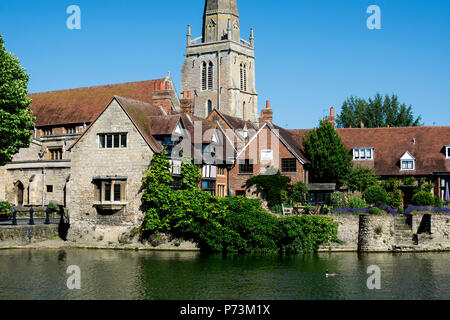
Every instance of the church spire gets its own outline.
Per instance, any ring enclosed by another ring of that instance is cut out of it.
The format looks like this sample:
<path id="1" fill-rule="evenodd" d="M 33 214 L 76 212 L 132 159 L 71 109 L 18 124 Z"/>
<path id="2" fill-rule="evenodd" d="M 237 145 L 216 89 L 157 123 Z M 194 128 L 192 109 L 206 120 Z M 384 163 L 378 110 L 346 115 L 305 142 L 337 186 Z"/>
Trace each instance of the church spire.
<path id="1" fill-rule="evenodd" d="M 237 0 L 206 0 L 205 7 L 203 25 L 203 42 L 212 42 L 226 40 L 230 40 L 238 42 L 240 41 L 240 33 L 239 16 L 237 4 Z M 231 32 L 229 32 L 229 28 L 231 28 Z"/>

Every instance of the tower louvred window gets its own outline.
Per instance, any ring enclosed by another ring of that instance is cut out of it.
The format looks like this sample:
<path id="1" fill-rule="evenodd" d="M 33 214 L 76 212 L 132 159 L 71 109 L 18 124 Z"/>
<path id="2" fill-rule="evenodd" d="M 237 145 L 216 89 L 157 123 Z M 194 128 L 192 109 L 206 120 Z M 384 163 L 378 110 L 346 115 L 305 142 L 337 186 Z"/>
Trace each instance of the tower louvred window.
<path id="1" fill-rule="evenodd" d="M 213 64 L 211 61 L 208 66 L 208 88 L 209 90 L 213 89 Z"/>
<path id="2" fill-rule="evenodd" d="M 202 90 L 206 90 L 207 88 L 207 80 L 206 82 L 207 74 L 207 68 L 206 63 L 203 63 L 202 66 Z"/>

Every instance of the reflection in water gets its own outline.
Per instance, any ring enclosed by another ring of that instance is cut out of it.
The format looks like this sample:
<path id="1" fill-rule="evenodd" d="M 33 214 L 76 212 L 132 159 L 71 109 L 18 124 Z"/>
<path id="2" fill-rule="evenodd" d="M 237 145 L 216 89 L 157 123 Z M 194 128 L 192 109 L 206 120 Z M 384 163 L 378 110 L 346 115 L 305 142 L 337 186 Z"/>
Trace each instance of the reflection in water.
<path id="1" fill-rule="evenodd" d="M 188 300 L 205 299 L 281 300 L 290 299 L 450 299 L 450 271 L 448 267 L 450 253 L 359 254 L 353 253 L 330 253 L 290 256 L 268 255 L 206 255 L 195 252 L 148 252 L 70 249 L 58 250 L 0 250 L 0 299 L 184 299 Z M 81 270 L 81 290 L 68 290 L 66 286 L 68 275 L 66 271 L 69 265 L 78 265 Z M 368 290 L 366 284 L 368 276 L 367 269 L 372 264 L 381 268 L 381 290 Z M 325 269 L 339 276 L 330 278 L 325 277 Z"/>

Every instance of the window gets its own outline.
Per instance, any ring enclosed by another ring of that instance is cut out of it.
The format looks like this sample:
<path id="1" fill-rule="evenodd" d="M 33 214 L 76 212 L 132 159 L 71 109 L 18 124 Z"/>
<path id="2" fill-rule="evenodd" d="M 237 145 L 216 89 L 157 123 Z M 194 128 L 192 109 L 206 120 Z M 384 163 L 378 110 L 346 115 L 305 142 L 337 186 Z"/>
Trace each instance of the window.
<path id="1" fill-rule="evenodd" d="M 241 91 L 247 91 L 247 76 L 246 65 L 244 64 L 240 64 L 240 87 Z"/>
<path id="2" fill-rule="evenodd" d="M 287 173 L 292 173 L 297 171 L 296 166 L 296 159 L 292 158 L 293 159 L 282 159 L 282 172 Z"/>
<path id="3" fill-rule="evenodd" d="M 446 146 L 445 150 L 446 148 L 446 159 L 450 159 L 450 146 Z"/>
<path id="4" fill-rule="evenodd" d="M 203 180 L 202 183 L 202 190 L 205 191 L 209 192 L 212 196 L 215 196 L 215 189 L 216 181 L 214 180 Z"/>
<path id="5" fill-rule="evenodd" d="M 202 65 L 202 82 L 201 87 L 202 85 L 202 90 L 206 90 L 207 88 L 207 66 L 205 61 Z"/>
<path id="6" fill-rule="evenodd" d="M 213 64 L 211 61 L 208 66 L 208 89 L 211 90 L 213 89 Z"/>
<path id="7" fill-rule="evenodd" d="M 77 127 L 66 127 L 65 130 L 66 130 L 66 134 L 73 134 L 77 133 L 76 128 Z"/>
<path id="8" fill-rule="evenodd" d="M 62 160 L 62 157 L 63 153 L 62 148 L 53 148 L 55 149 L 50 149 L 48 150 L 49 160 L 55 161 L 58 160 Z"/>
<path id="9" fill-rule="evenodd" d="M 373 160 L 373 148 L 354 148 L 353 151 L 353 160 Z"/>
<path id="10" fill-rule="evenodd" d="M 415 170 L 415 159 L 408 151 L 401 157 L 400 162 L 400 169 L 404 171 L 407 170 Z"/>
<path id="11" fill-rule="evenodd" d="M 244 174 L 253 174 L 253 164 L 251 164 L 249 159 L 248 159 L 241 161 L 241 163 L 239 165 L 239 173 Z"/>
<path id="12" fill-rule="evenodd" d="M 106 148 L 110 149 L 111 148 L 126 148 L 127 146 L 127 134 L 100 134 L 99 137 L 99 147 L 102 149 Z"/>
<path id="13" fill-rule="evenodd" d="M 207 113 L 208 115 L 212 113 L 213 108 L 212 107 L 212 101 L 210 100 L 208 100 L 207 105 Z"/>
<path id="14" fill-rule="evenodd" d="M 225 176 L 225 168 L 223 167 L 218 167 L 217 170 L 217 175 L 220 176 Z"/>
<path id="15" fill-rule="evenodd" d="M 402 170 L 414 170 L 414 160 L 402 160 L 401 163 L 402 163 L 401 166 Z"/>
<path id="16" fill-rule="evenodd" d="M 225 185 L 221 184 L 218 184 L 217 187 L 217 196 L 220 197 L 225 197 Z"/>
<path id="17" fill-rule="evenodd" d="M 106 202 L 111 203 L 117 203 L 125 201 L 125 187 L 126 181 L 112 180 L 100 180 L 102 179 L 95 181 L 96 188 L 95 193 L 96 191 L 95 198 L 100 203 L 104 203 Z"/>
<path id="18" fill-rule="evenodd" d="M 52 128 L 45 128 L 41 131 L 43 131 L 43 135 L 46 136 L 54 135 L 53 134 Z"/>
<path id="19" fill-rule="evenodd" d="M 47 193 L 53 193 L 53 185 L 47 185 L 46 187 Z"/>

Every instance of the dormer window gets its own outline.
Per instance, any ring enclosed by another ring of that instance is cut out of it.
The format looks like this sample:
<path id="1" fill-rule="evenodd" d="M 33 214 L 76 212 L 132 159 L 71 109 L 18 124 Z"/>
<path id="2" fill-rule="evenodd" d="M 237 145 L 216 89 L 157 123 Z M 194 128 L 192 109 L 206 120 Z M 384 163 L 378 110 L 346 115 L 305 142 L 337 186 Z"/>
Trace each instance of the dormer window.
<path id="1" fill-rule="evenodd" d="M 353 160 L 361 161 L 362 160 L 373 160 L 373 148 L 354 148 L 353 151 Z"/>
<path id="2" fill-rule="evenodd" d="M 450 159 L 450 145 L 447 145 L 445 148 L 446 159 Z"/>
<path id="3" fill-rule="evenodd" d="M 415 170 L 415 159 L 408 151 L 401 157 L 400 162 L 400 167 L 402 171 L 411 171 Z"/>

